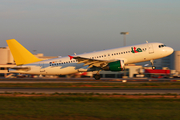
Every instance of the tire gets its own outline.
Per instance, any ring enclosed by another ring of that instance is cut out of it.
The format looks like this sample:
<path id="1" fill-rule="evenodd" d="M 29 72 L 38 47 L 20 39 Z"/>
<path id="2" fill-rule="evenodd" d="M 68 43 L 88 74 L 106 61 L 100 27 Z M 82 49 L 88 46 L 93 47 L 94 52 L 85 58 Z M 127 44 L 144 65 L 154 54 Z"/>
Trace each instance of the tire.
<path id="1" fill-rule="evenodd" d="M 101 76 L 100 75 L 96 75 L 94 76 L 95 80 L 100 80 Z"/>

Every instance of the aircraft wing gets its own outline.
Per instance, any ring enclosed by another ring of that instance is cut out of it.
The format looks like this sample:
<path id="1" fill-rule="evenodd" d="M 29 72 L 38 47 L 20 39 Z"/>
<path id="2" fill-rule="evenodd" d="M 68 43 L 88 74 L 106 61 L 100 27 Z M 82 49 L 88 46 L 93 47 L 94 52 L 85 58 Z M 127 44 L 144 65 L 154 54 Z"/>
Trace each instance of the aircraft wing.
<path id="1" fill-rule="evenodd" d="M 87 68 L 92 68 L 93 66 L 97 67 L 102 68 L 106 66 L 107 66 L 108 63 L 113 62 L 111 59 L 111 61 L 105 60 L 101 60 L 86 58 L 77 56 L 73 56 L 67 55 L 71 58 L 69 59 L 75 59 L 79 62 L 76 64 L 84 63 L 84 66 L 88 66 L 86 65 L 90 66 Z"/>

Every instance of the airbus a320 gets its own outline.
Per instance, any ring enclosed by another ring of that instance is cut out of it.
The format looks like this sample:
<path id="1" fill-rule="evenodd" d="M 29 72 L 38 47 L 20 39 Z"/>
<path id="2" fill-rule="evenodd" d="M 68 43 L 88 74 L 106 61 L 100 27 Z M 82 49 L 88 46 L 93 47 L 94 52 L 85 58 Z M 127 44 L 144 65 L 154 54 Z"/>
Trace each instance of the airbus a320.
<path id="1" fill-rule="evenodd" d="M 14 73 L 30 74 L 49 75 L 64 75 L 71 74 L 79 72 L 82 72 L 97 71 L 97 74 L 93 77 L 98 81 L 101 77 L 99 71 L 103 70 L 110 71 L 123 71 L 125 66 L 125 64 L 138 63 L 138 62 L 151 61 L 152 65 L 152 68 L 155 69 L 155 67 L 153 64 L 153 60 L 165 57 L 173 53 L 173 48 L 167 46 L 162 43 L 157 42 L 140 44 L 136 45 L 127 46 L 123 47 L 104 50 L 94 52 L 86 53 L 75 55 L 69 55 L 65 57 L 50 59 L 46 60 L 42 60 L 36 57 L 18 42 L 14 39 L 11 39 L 6 41 L 14 58 L 16 65 L 16 66 L 10 69 L 9 72 Z"/>

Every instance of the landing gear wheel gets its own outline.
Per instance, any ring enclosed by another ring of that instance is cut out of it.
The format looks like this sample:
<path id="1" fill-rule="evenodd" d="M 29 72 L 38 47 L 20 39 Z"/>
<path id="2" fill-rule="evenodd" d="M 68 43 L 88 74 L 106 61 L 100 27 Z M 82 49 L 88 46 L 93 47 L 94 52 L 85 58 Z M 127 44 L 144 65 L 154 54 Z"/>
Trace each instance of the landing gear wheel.
<path id="1" fill-rule="evenodd" d="M 100 80 L 101 76 L 97 74 L 94 76 L 95 80 Z"/>
<path id="2" fill-rule="evenodd" d="M 157 68 L 154 66 L 154 60 L 150 60 L 152 67 L 153 70 Z"/>

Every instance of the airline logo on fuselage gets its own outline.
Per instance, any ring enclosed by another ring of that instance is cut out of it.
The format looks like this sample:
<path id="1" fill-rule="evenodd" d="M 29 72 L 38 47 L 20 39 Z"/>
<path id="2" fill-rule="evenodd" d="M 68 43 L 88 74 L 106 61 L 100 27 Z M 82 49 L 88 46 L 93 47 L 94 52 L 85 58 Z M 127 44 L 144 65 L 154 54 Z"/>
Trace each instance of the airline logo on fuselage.
<path id="1" fill-rule="evenodd" d="M 142 52 L 141 48 L 131 47 L 131 52 L 134 53 Z"/>

